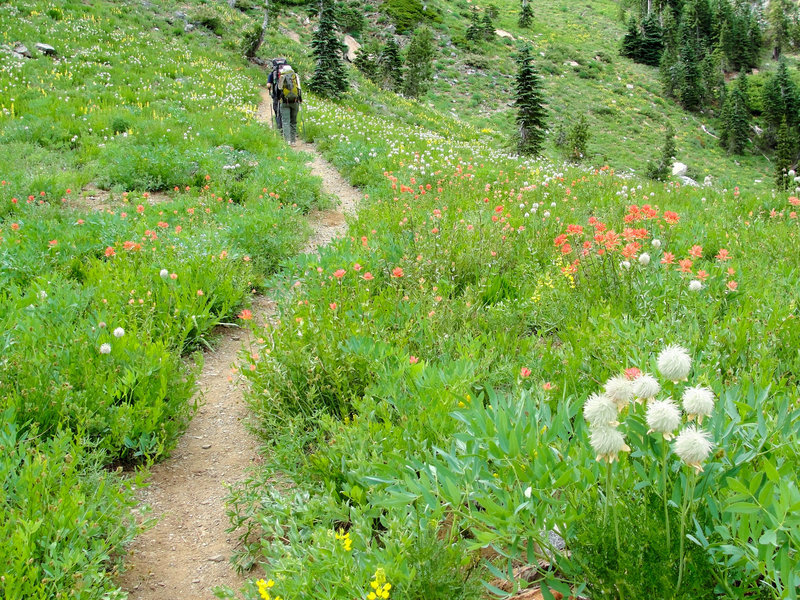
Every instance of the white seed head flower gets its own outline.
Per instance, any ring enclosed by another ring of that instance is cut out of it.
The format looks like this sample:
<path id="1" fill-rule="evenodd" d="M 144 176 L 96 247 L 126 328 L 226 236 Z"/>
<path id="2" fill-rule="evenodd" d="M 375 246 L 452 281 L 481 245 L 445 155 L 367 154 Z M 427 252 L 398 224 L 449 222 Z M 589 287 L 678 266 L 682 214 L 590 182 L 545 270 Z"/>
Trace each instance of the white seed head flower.
<path id="1" fill-rule="evenodd" d="M 657 365 L 659 370 L 664 377 L 674 382 L 682 381 L 686 380 L 691 367 L 691 358 L 685 348 L 675 345 L 670 345 L 662 350 L 657 359 Z"/>
<path id="2" fill-rule="evenodd" d="M 100 346 L 99 350 L 101 354 L 110 354 L 111 350 L 111 345 L 108 343 L 104 343 Z"/>
<path id="3" fill-rule="evenodd" d="M 713 392 L 708 388 L 700 386 L 685 388 L 682 401 L 684 410 L 686 411 L 688 420 L 694 420 L 696 417 L 698 424 L 702 423 L 703 417 L 710 416 L 713 410 L 715 400 Z"/>
<path id="4" fill-rule="evenodd" d="M 647 400 L 654 398 L 660 392 L 660 385 L 656 379 L 652 375 L 645 373 L 636 378 L 632 383 L 633 393 L 636 399 Z"/>
<path id="5" fill-rule="evenodd" d="M 652 247 L 657 249 L 661 247 L 661 243 L 660 239 L 656 238 L 654 239 L 653 239 L 651 243 Z"/>
<path id="6" fill-rule="evenodd" d="M 631 264 L 629 261 L 625 260 L 620 263 L 621 268 L 625 269 L 627 270 L 631 268 Z"/>
<path id="7" fill-rule="evenodd" d="M 651 258 L 649 254 L 645 252 L 641 253 L 638 259 L 639 263 L 643 266 L 645 266 L 649 265 Z"/>
<path id="8" fill-rule="evenodd" d="M 693 292 L 698 291 L 702 289 L 702 283 L 698 280 L 691 280 L 688 285 L 688 289 Z"/>
<path id="9" fill-rule="evenodd" d="M 114 337 L 119 338 L 123 337 L 125 335 L 125 331 L 122 327 L 118 327 L 114 329 L 113 333 Z"/>
<path id="10" fill-rule="evenodd" d="M 697 472 L 703 471 L 702 462 L 707 459 L 713 446 L 710 440 L 710 434 L 703 430 L 697 429 L 693 424 L 683 429 L 677 437 L 674 444 L 674 451 L 683 462 L 688 466 L 695 468 Z"/>
<path id="11" fill-rule="evenodd" d="M 616 405 L 618 410 L 622 410 L 634 397 L 632 382 L 622 375 L 610 378 L 605 385 L 605 395 L 609 397 Z"/>
<path id="12" fill-rule="evenodd" d="M 603 426 L 616 425 L 617 412 L 617 405 L 612 399 L 605 395 L 601 394 L 592 394 L 587 400 L 584 406 L 583 412 L 584 418 L 589 425 L 593 428 Z"/>
<path id="13" fill-rule="evenodd" d="M 38 293 L 38 295 L 39 299 L 43 300 L 47 299 L 48 296 L 45 290 L 40 290 Z"/>
<path id="14" fill-rule="evenodd" d="M 591 430 L 590 443 L 598 461 L 604 460 L 610 463 L 617 459 L 619 452 L 626 451 L 631 451 L 625 442 L 623 434 L 615 428 L 610 426 L 600 426 Z"/>
<path id="15" fill-rule="evenodd" d="M 648 433 L 654 432 L 662 434 L 665 440 L 671 440 L 674 436 L 673 432 L 681 425 L 681 417 L 679 408 L 671 398 L 664 400 L 655 400 L 649 403 L 646 412 L 646 419 L 649 429 Z"/>
<path id="16" fill-rule="evenodd" d="M 166 269 L 161 269 L 159 273 L 160 277 L 166 279 L 168 276 L 169 278 L 169 271 Z"/>

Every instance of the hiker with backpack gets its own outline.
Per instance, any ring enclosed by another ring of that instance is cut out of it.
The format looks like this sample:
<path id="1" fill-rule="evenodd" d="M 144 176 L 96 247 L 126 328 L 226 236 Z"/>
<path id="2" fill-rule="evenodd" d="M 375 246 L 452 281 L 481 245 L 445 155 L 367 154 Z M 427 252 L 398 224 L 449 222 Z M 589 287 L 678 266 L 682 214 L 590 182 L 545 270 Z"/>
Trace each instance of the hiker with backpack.
<path id="1" fill-rule="evenodd" d="M 274 121 L 277 129 L 282 130 L 282 126 L 280 110 L 280 99 L 278 93 L 278 89 L 277 85 L 281 67 L 287 64 L 287 60 L 284 58 L 274 58 L 272 61 L 272 69 L 268 77 L 267 84 L 267 89 L 271 96 L 273 101 L 273 107 Z"/>
<path id="2" fill-rule="evenodd" d="M 286 64 L 281 67 L 277 84 L 277 92 L 280 103 L 281 124 L 284 137 L 291 146 L 295 145 L 297 134 L 297 118 L 302 100 L 299 76 L 290 65 Z"/>

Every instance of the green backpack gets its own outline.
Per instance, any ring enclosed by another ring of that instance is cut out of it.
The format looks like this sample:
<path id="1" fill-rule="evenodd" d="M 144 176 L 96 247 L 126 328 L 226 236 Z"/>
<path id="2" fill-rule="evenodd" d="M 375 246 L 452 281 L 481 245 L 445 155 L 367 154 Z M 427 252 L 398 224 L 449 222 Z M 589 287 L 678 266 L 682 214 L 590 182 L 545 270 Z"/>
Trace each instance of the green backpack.
<path id="1" fill-rule="evenodd" d="M 291 103 L 297 102 L 300 96 L 299 83 L 297 75 L 294 71 L 290 71 L 281 75 L 280 78 L 278 87 L 281 91 L 284 102 Z"/>

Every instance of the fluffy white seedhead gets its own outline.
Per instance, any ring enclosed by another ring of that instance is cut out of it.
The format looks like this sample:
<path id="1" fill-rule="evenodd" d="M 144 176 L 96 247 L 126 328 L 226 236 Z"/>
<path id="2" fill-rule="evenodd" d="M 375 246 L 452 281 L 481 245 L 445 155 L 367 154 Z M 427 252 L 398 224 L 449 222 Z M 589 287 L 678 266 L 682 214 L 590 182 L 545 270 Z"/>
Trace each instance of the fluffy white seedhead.
<path id="1" fill-rule="evenodd" d="M 609 397 L 616 405 L 618 410 L 622 410 L 633 398 L 633 391 L 632 382 L 623 375 L 619 375 L 611 378 L 605 383 L 605 395 Z"/>
<path id="2" fill-rule="evenodd" d="M 662 244 L 661 243 L 660 239 L 656 238 L 651 241 L 651 245 L 655 248 L 657 249 L 661 247 Z"/>
<path id="3" fill-rule="evenodd" d="M 709 433 L 703 430 L 697 429 L 693 424 L 683 429 L 677 437 L 674 444 L 674 451 L 685 464 L 694 468 L 700 473 L 703 469 L 702 464 L 708 457 L 713 447 Z"/>
<path id="4" fill-rule="evenodd" d="M 702 283 L 698 280 L 691 280 L 688 285 L 689 292 L 690 291 L 695 292 L 701 290 L 703 286 L 702 287 Z"/>
<path id="5" fill-rule="evenodd" d="M 601 426 L 591 430 L 590 443 L 596 455 L 598 461 L 606 461 L 610 463 L 617 459 L 620 452 L 627 451 L 631 451 L 625 442 L 623 434 L 615 428 L 610 426 Z"/>
<path id="6" fill-rule="evenodd" d="M 657 359 L 657 365 L 659 370 L 664 377 L 674 382 L 685 381 L 691 368 L 692 360 L 686 349 L 680 346 L 674 345 L 670 345 L 663 349 Z"/>
<path id="7" fill-rule="evenodd" d="M 641 253 L 638 259 L 639 263 L 643 266 L 647 266 L 650 262 L 651 258 L 649 254 L 645 252 Z"/>
<path id="8" fill-rule="evenodd" d="M 166 279 L 169 275 L 169 271 L 166 269 L 161 269 L 159 273 L 160 277 Z"/>
<path id="9" fill-rule="evenodd" d="M 113 333 L 114 337 L 119 338 L 123 337 L 125 335 L 125 331 L 122 327 L 118 327 L 114 329 Z"/>
<path id="10" fill-rule="evenodd" d="M 617 406 L 615 402 L 604 394 L 592 394 L 587 400 L 584 406 L 583 414 L 586 421 L 592 428 L 605 426 L 609 426 L 616 423 L 617 415 Z"/>
<path id="11" fill-rule="evenodd" d="M 681 417 L 679 407 L 670 399 L 664 400 L 655 400 L 649 403 L 646 412 L 646 419 L 650 432 L 658 433 L 663 435 L 664 439 L 668 440 L 674 437 L 673 432 L 681 425 Z"/>
<path id="12" fill-rule="evenodd" d="M 712 390 L 705 387 L 698 386 L 685 388 L 682 401 L 683 407 L 690 421 L 696 418 L 698 423 L 702 423 L 702 419 L 711 415 L 713 411 L 715 400 Z"/>
<path id="13" fill-rule="evenodd" d="M 100 346 L 99 350 L 101 354 L 110 354 L 111 350 L 111 345 L 108 343 L 104 343 Z"/>
<path id="14" fill-rule="evenodd" d="M 660 385 L 656 379 L 652 375 L 645 373 L 635 379 L 632 383 L 633 392 L 635 397 L 638 399 L 648 400 L 655 397 L 660 392 Z"/>

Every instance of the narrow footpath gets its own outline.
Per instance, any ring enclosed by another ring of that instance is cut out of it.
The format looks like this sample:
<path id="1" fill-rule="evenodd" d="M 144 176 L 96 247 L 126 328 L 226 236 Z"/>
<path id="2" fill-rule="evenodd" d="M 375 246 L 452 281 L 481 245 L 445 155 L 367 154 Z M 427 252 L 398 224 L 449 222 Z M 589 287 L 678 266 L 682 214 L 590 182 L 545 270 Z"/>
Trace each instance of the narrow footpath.
<path id="1" fill-rule="evenodd" d="M 229 559 L 234 551 L 235 535 L 225 532 L 229 525 L 225 502 L 227 486 L 243 480 L 249 468 L 259 462 L 258 439 L 247 428 L 249 412 L 243 397 L 244 382 L 237 376 L 238 353 L 249 340 L 247 331 L 234 328 L 220 328 L 215 350 L 206 353 L 197 396 L 200 407 L 170 458 L 153 468 L 148 487 L 139 491 L 140 506 L 152 509 L 141 517 L 156 519 L 156 524 L 135 539 L 126 558 L 126 570 L 117 581 L 131 600 L 169 600 L 175 598 L 214 599 L 213 588 L 226 585 L 238 591 L 247 578 L 236 573 Z M 312 173 L 322 178 L 323 191 L 338 198 L 341 204 L 336 210 L 316 211 L 307 216 L 314 232 L 305 248 L 304 253 L 312 253 L 346 231 L 345 215 L 355 214 L 360 192 L 348 184 L 332 166 L 319 155 L 311 144 L 299 142 L 294 150 L 310 153 Z M 257 298 L 252 312 L 263 323 L 274 313 L 274 303 L 265 298 Z M 271 100 L 264 90 L 258 116 L 260 121 L 270 124 Z"/>

